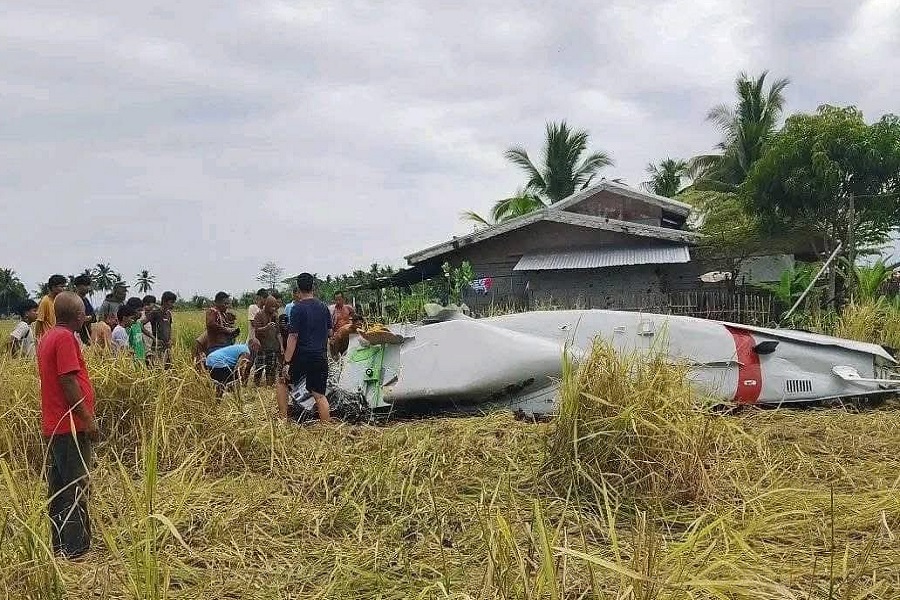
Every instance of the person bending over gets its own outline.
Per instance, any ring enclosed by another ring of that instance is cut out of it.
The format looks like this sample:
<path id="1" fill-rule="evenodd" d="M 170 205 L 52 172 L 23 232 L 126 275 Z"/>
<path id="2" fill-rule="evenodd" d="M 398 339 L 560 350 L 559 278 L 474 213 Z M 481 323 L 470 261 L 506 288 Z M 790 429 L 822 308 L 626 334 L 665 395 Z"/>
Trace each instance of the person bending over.
<path id="1" fill-rule="evenodd" d="M 227 387 L 236 381 L 246 381 L 252 364 L 251 355 L 259 350 L 259 341 L 252 337 L 247 344 L 235 344 L 214 350 L 207 355 L 205 363 L 209 371 L 211 379 L 215 382 L 217 400 L 222 397 Z"/>
<path id="2" fill-rule="evenodd" d="M 359 314 L 353 313 L 351 322 L 334 331 L 329 342 L 329 349 L 333 359 L 337 359 L 342 355 L 348 351 L 350 336 L 363 330 L 364 328 L 364 320 Z"/>

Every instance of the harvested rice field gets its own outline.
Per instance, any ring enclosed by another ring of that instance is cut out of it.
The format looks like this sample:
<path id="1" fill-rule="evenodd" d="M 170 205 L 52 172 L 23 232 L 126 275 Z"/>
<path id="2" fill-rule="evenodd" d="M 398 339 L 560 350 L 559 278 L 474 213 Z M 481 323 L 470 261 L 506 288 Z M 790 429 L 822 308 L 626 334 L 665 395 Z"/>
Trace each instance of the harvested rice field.
<path id="1" fill-rule="evenodd" d="M 0 597 L 19 599 L 372 598 L 849 599 L 894 599 L 900 597 L 900 404 L 860 412 L 848 409 L 743 410 L 728 415 L 706 410 L 676 368 L 651 359 L 622 358 L 599 345 L 587 362 L 566 367 L 559 419 L 539 424 L 521 422 L 502 412 L 481 417 L 428 419 L 378 426 L 283 426 L 275 421 L 273 392 L 251 388 L 215 401 L 212 386 L 191 369 L 182 349 L 175 370 L 157 373 L 127 362 L 89 356 L 102 434 L 93 469 L 91 504 L 94 546 L 87 558 L 77 563 L 54 559 L 50 552 L 36 371 L 32 362 L 0 358 Z"/>

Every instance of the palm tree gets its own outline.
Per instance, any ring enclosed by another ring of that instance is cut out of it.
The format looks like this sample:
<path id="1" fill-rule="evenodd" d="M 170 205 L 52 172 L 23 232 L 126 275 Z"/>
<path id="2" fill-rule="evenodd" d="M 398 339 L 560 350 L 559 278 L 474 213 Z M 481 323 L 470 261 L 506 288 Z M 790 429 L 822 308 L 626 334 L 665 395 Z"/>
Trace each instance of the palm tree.
<path id="1" fill-rule="evenodd" d="M 682 190 L 682 180 L 687 174 L 688 166 L 685 160 L 667 158 L 658 164 L 650 163 L 646 170 L 651 176 L 650 180 L 641 184 L 645 190 L 658 195 L 672 198 Z"/>
<path id="2" fill-rule="evenodd" d="M 461 219 L 475 223 L 476 227 L 483 227 L 492 226 L 516 218 L 547 206 L 540 197 L 532 193 L 519 189 L 513 196 L 498 200 L 494 205 L 488 219 L 473 211 L 465 211 L 461 213 Z"/>
<path id="3" fill-rule="evenodd" d="M 583 157 L 587 149 L 589 134 L 584 130 L 572 130 L 565 121 L 559 123 L 547 122 L 542 161 L 539 168 L 532 162 L 526 150 L 519 146 L 510 147 L 505 154 L 506 159 L 520 167 L 528 177 L 524 191 L 540 197 L 547 205 L 557 202 L 573 194 L 578 190 L 588 187 L 599 170 L 613 164 L 611 157 L 603 152 L 595 152 Z"/>
<path id="4" fill-rule="evenodd" d="M 155 277 L 146 269 L 142 269 L 136 277 L 136 283 L 139 293 L 146 294 L 150 292 L 155 282 Z"/>
<path id="5" fill-rule="evenodd" d="M 714 122 L 722 132 L 724 138 L 717 146 L 721 153 L 694 157 L 690 163 L 690 173 L 694 176 L 696 189 L 732 192 L 744 181 L 755 163 L 761 156 L 781 117 L 785 101 L 784 92 L 790 81 L 786 78 L 777 79 L 765 90 L 765 81 L 769 71 L 765 71 L 755 79 L 742 72 L 736 80 L 735 85 L 738 101 L 735 107 L 720 105 L 712 109 L 707 116 L 707 120 Z"/>
<path id="6" fill-rule="evenodd" d="M 0 314 L 10 314 L 16 309 L 17 305 L 26 299 L 28 295 L 25 287 L 13 269 L 3 268 L 0 271 L 0 308 Z"/>
<path id="7" fill-rule="evenodd" d="M 92 273 L 94 280 L 95 287 L 98 291 L 105 292 L 111 291 L 117 279 L 109 263 L 97 263 Z"/>

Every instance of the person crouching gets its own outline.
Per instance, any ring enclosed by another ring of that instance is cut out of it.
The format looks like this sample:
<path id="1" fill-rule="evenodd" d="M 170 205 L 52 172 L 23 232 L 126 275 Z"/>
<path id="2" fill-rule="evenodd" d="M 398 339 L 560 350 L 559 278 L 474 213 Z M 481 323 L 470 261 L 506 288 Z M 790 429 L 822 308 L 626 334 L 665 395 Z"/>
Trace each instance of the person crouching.
<path id="1" fill-rule="evenodd" d="M 246 381 L 252 364 L 251 355 L 259 351 L 260 344 L 257 339 L 251 338 L 247 344 L 234 344 L 217 349 L 209 353 L 206 357 L 205 363 L 211 378 L 215 382 L 217 400 L 223 396 L 226 388 L 235 382 Z"/>

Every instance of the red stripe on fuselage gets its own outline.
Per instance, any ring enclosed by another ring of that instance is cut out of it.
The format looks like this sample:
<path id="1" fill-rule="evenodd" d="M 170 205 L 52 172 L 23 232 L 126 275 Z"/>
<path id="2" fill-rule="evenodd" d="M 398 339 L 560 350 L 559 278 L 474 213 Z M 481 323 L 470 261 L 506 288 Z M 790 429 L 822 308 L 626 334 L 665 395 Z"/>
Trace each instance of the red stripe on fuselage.
<path id="1" fill-rule="evenodd" d="M 762 388 L 762 374 L 759 356 L 754 350 L 755 342 L 751 334 L 746 330 L 725 326 L 735 341 L 736 358 L 739 363 L 738 378 L 734 400 L 740 404 L 753 404 L 758 401 Z"/>

